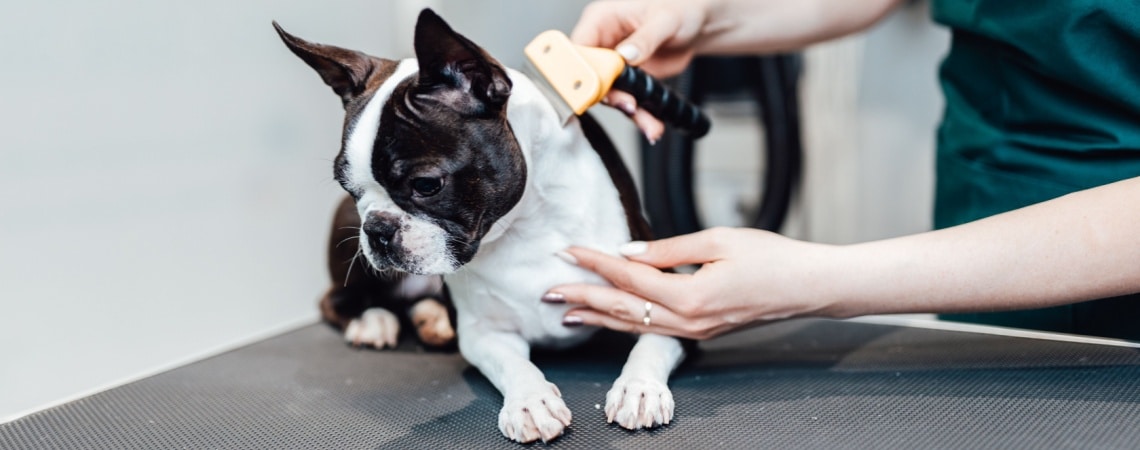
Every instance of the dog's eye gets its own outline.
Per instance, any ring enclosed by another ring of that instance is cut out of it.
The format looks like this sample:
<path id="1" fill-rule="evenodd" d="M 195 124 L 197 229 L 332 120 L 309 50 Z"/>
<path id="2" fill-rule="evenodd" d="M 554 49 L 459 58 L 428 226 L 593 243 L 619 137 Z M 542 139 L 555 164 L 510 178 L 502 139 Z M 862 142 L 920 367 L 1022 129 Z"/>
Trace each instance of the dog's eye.
<path id="1" fill-rule="evenodd" d="M 442 179 L 429 177 L 420 177 L 412 179 L 411 183 L 412 189 L 419 195 L 423 197 L 429 197 L 439 193 L 443 186 Z"/>

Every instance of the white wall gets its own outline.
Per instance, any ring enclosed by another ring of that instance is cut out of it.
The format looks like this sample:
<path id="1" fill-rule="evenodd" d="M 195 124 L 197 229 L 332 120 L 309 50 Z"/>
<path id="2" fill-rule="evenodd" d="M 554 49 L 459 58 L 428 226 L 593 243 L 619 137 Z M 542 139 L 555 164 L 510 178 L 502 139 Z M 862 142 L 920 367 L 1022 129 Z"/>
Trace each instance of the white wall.
<path id="1" fill-rule="evenodd" d="M 0 54 L 5 55 L 0 77 L 0 325 L 0 418 L 182 361 L 262 333 L 316 318 L 315 300 L 325 287 L 323 247 L 338 187 L 330 178 L 330 161 L 337 151 L 341 121 L 340 102 L 312 71 L 284 48 L 269 23 L 274 18 L 299 35 L 388 54 L 391 38 L 375 19 L 392 20 L 389 2 L 341 2 L 352 14 L 332 12 L 320 2 L 210 1 L 10 2 L 0 7 Z"/>
<path id="2" fill-rule="evenodd" d="M 136 0 L 103 2 L 10 2 L 0 5 L 0 187 L 0 343 L 0 420 L 196 358 L 316 318 L 315 301 L 325 288 L 324 247 L 332 208 L 340 193 L 329 171 L 339 140 L 342 110 L 330 90 L 279 42 L 268 22 L 274 19 L 298 36 L 387 56 L 408 56 L 413 19 L 420 6 L 433 5 L 458 29 L 511 65 L 521 62 L 516 49 L 543 28 L 570 29 L 585 1 L 561 2 L 496 1 L 308 2 L 293 0 L 158 2 Z M 822 208 L 809 220 L 835 224 L 845 240 L 920 229 L 913 206 L 889 197 L 907 190 L 891 181 L 914 165 L 891 154 L 916 151 L 909 142 L 928 139 L 930 102 L 876 87 L 898 85 L 886 79 L 863 87 L 858 111 L 869 114 L 860 165 L 888 164 L 855 184 L 859 208 Z M 882 47 L 886 58 L 873 64 L 893 76 L 934 77 L 925 59 L 917 70 L 894 49 L 926 45 L 903 37 L 868 38 L 867 59 Z M 635 135 L 621 116 L 606 112 L 605 120 L 629 158 L 635 155 Z M 898 182 L 928 185 L 903 175 Z M 863 80 L 873 80 L 870 63 Z"/>
<path id="3" fill-rule="evenodd" d="M 926 2 L 901 10 L 867 34 L 858 92 L 858 123 L 861 160 L 859 171 L 860 189 L 856 241 L 879 239 L 930 230 L 933 219 L 934 165 L 935 133 L 943 111 L 943 98 L 938 84 L 937 69 L 949 46 L 949 31 L 931 21 Z"/>
<path id="4" fill-rule="evenodd" d="M 901 9 L 865 33 L 813 48 L 808 53 L 803 96 L 805 117 L 805 184 L 801 199 L 801 222 L 793 224 L 800 235 L 813 241 L 835 243 L 861 242 L 920 232 L 931 229 L 934 180 L 934 138 L 943 103 L 937 80 L 937 66 L 949 46 L 949 32 L 931 22 L 925 1 Z"/>

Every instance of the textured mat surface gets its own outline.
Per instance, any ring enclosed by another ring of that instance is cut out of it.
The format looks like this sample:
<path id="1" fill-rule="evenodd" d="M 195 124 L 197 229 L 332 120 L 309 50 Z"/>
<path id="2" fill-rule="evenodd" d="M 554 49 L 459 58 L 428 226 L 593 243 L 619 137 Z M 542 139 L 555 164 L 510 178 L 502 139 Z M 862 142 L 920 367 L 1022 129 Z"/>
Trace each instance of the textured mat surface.
<path id="1" fill-rule="evenodd" d="M 680 369 L 672 381 L 677 414 L 672 425 L 649 432 L 630 432 L 606 423 L 600 407 L 630 345 L 592 344 L 571 353 L 535 355 L 536 362 L 560 389 L 575 418 L 567 434 L 553 442 L 529 447 L 602 449 L 811 448 L 1140 448 L 1140 351 L 1134 349 L 810 319 L 780 323 L 702 344 L 703 352 Z M 267 448 L 278 449 L 433 448 L 520 448 L 499 434 L 496 423 L 501 398 L 487 380 L 454 353 L 425 353 L 406 343 L 399 351 L 355 350 L 345 345 L 331 328 L 315 325 L 1 425 L 0 449 L 80 449 Z"/>

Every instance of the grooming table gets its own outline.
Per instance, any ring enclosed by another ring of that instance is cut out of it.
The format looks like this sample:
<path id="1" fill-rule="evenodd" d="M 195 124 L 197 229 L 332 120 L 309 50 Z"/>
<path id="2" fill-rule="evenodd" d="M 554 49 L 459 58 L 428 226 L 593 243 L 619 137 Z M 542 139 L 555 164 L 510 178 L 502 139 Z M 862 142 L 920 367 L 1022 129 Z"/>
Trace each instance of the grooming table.
<path id="1" fill-rule="evenodd" d="M 631 432 L 605 423 L 601 405 L 631 346 L 595 343 L 567 353 L 535 353 L 534 360 L 560 389 L 575 418 L 565 435 L 549 444 L 533 444 L 529 447 L 594 449 L 821 448 L 1140 448 L 1140 348 L 845 321 L 795 320 L 766 326 L 700 344 L 703 351 L 680 368 L 671 382 L 677 409 L 672 424 L 652 431 Z M 427 352 L 408 342 L 395 351 L 358 350 L 347 346 L 333 329 L 316 324 L 0 425 L 0 449 L 198 449 L 207 448 L 322 449 L 389 448 L 397 449 L 520 448 L 502 437 L 496 425 L 501 397 L 489 382 L 454 352 Z"/>

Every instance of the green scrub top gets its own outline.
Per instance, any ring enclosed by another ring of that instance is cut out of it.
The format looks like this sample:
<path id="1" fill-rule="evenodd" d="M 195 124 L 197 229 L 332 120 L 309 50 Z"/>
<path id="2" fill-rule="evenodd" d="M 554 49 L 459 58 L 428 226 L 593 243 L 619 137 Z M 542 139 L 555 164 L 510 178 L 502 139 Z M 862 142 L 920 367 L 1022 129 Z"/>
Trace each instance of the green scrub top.
<path id="1" fill-rule="evenodd" d="M 945 228 L 1036 203 L 1077 191 L 1140 175 L 1140 4 L 1133 0 L 933 0 L 933 20 L 950 28 L 953 42 L 939 72 L 947 106 L 937 139 L 935 228 Z M 1140 294 L 1040 310 L 999 313 L 946 315 L 946 319 L 1140 340 Z M 1138 199 L 1120 208 L 1140 207 Z"/>

